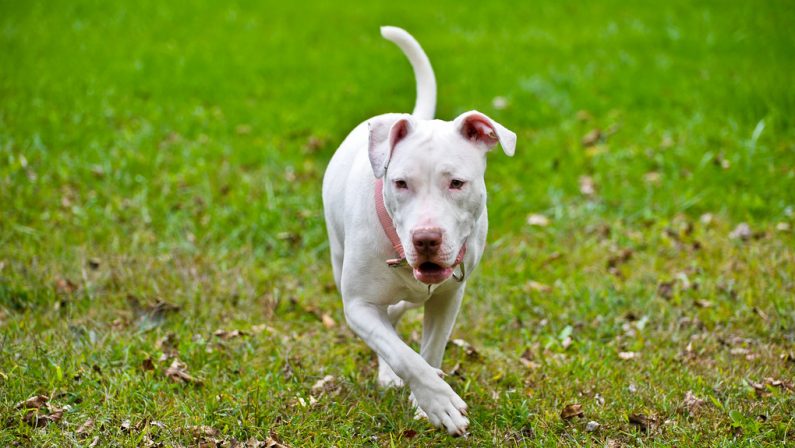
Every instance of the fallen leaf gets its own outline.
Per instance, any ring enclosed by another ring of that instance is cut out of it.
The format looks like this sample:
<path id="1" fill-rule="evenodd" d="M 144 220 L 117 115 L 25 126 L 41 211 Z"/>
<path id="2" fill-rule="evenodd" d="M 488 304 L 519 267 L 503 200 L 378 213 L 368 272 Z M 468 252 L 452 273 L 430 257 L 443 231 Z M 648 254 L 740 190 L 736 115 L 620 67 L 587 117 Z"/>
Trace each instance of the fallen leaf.
<path id="1" fill-rule="evenodd" d="M 692 391 L 688 390 L 686 393 L 683 401 L 683 405 L 688 411 L 692 415 L 696 415 L 706 402 L 702 399 L 698 398 Z"/>
<path id="2" fill-rule="evenodd" d="M 551 286 L 532 280 L 528 280 L 524 285 L 523 290 L 526 292 L 534 291 L 543 292 L 548 292 L 552 290 Z"/>
<path id="3" fill-rule="evenodd" d="M 323 313 L 321 316 L 321 321 L 325 328 L 330 329 L 334 328 L 336 325 L 336 323 L 332 317 L 327 313 Z"/>
<path id="4" fill-rule="evenodd" d="M 675 281 L 668 281 L 666 282 L 661 282 L 658 286 L 657 292 L 659 296 L 666 300 L 670 300 L 673 296 Z"/>
<path id="5" fill-rule="evenodd" d="M 538 369 L 541 365 L 533 360 L 534 356 L 532 350 L 528 348 L 524 351 L 520 357 L 520 362 L 526 367 L 530 369 Z"/>
<path id="6" fill-rule="evenodd" d="M 88 448 L 94 448 L 97 446 L 98 446 L 100 438 L 99 436 L 95 436 L 95 437 L 92 441 L 88 446 Z"/>
<path id="7" fill-rule="evenodd" d="M 607 263 L 607 268 L 616 268 L 620 265 L 630 261 L 634 253 L 634 251 L 630 248 L 623 248 L 609 257 Z"/>
<path id="8" fill-rule="evenodd" d="M 315 135 L 310 135 L 305 143 L 304 148 L 309 152 L 315 152 L 321 149 L 326 146 L 327 140 L 323 138 L 319 137 Z"/>
<path id="9" fill-rule="evenodd" d="M 228 340 L 248 335 L 248 333 L 240 330 L 236 330 L 228 331 L 219 329 L 214 332 L 213 335 L 223 340 Z"/>
<path id="10" fill-rule="evenodd" d="M 561 410 L 560 417 L 564 420 L 569 420 L 575 417 L 581 417 L 584 415 L 581 404 L 568 404 Z"/>
<path id="11" fill-rule="evenodd" d="M 601 425 L 598 422 L 594 421 L 590 421 L 586 424 L 585 431 L 588 432 L 593 432 L 599 429 Z"/>
<path id="12" fill-rule="evenodd" d="M 65 278 L 58 278 L 55 282 L 56 291 L 61 294 L 71 294 L 78 290 L 78 286 L 70 280 Z"/>
<path id="13" fill-rule="evenodd" d="M 753 236 L 753 232 L 751 230 L 750 226 L 746 223 L 739 223 L 735 228 L 729 235 L 729 239 L 738 239 L 743 241 L 747 241 L 749 239 Z"/>
<path id="14" fill-rule="evenodd" d="M 417 431 L 412 429 L 407 429 L 402 432 L 402 436 L 407 439 L 411 439 L 417 436 Z"/>
<path id="15" fill-rule="evenodd" d="M 280 441 L 278 437 L 275 432 L 271 431 L 268 437 L 265 442 L 265 448 L 290 448 L 289 446 Z"/>
<path id="16" fill-rule="evenodd" d="M 713 306 L 713 302 L 706 300 L 701 299 L 697 299 L 695 300 L 694 301 L 694 305 L 699 308 L 709 308 Z"/>
<path id="17" fill-rule="evenodd" d="M 176 356 L 178 352 L 178 341 L 175 332 L 169 332 L 164 336 L 162 337 L 156 342 L 155 347 L 163 352 L 168 357 Z"/>
<path id="18" fill-rule="evenodd" d="M 130 432 L 132 429 L 131 421 L 128 419 L 126 419 L 121 422 L 120 429 L 124 432 Z"/>
<path id="19" fill-rule="evenodd" d="M 141 364 L 141 368 L 145 371 L 151 371 L 155 369 L 155 367 L 153 361 L 151 358 L 152 357 L 148 357 L 143 360 Z"/>
<path id="20" fill-rule="evenodd" d="M 550 222 L 548 218 L 542 214 L 530 214 L 527 218 L 527 223 L 532 226 L 544 227 L 548 226 Z"/>
<path id="21" fill-rule="evenodd" d="M 46 395 L 36 395 L 18 403 L 15 405 L 15 409 L 38 409 L 45 405 L 49 399 Z"/>
<path id="22" fill-rule="evenodd" d="M 460 348 L 464 351 L 467 356 L 472 357 L 477 357 L 480 355 L 475 348 L 468 342 L 462 339 L 454 339 L 450 341 L 454 345 Z"/>
<path id="23" fill-rule="evenodd" d="M 90 258 L 87 263 L 89 268 L 93 270 L 98 270 L 101 265 L 101 260 L 98 258 Z"/>
<path id="24" fill-rule="evenodd" d="M 218 430 L 212 427 L 204 425 L 197 425 L 193 426 L 189 426 L 189 430 L 193 437 L 198 438 L 216 437 L 220 434 Z"/>
<path id="25" fill-rule="evenodd" d="M 83 437 L 87 436 L 89 432 L 93 429 L 94 425 L 94 421 L 92 418 L 88 418 L 76 431 L 75 434 L 79 437 Z"/>
<path id="26" fill-rule="evenodd" d="M 661 176 L 659 172 L 652 171 L 644 174 L 644 180 L 648 183 L 657 184 L 661 181 Z"/>
<path id="27" fill-rule="evenodd" d="M 649 415 L 641 413 L 635 414 L 629 414 L 628 419 L 629 423 L 638 427 L 644 432 L 648 432 L 652 430 L 657 426 L 658 422 L 657 416 L 653 415 Z"/>
<path id="28" fill-rule="evenodd" d="M 501 96 L 498 96 L 492 99 L 492 107 L 497 110 L 502 110 L 506 108 L 508 106 L 508 102 L 506 98 Z"/>
<path id="29" fill-rule="evenodd" d="M 326 375 L 312 386 L 311 391 L 312 395 L 319 395 L 325 392 L 329 392 L 334 390 L 338 388 L 336 382 L 336 378 L 332 375 Z"/>
<path id="30" fill-rule="evenodd" d="M 594 196 L 596 192 L 596 187 L 593 178 L 589 176 L 581 176 L 579 179 L 579 188 L 581 193 L 586 196 Z"/>
<path id="31" fill-rule="evenodd" d="M 188 374 L 187 369 L 187 365 L 179 360 L 178 358 L 174 358 L 171 365 L 165 372 L 165 376 L 175 382 L 182 383 L 190 383 L 198 385 L 202 385 L 202 381 Z"/>
<path id="32" fill-rule="evenodd" d="M 790 232 L 791 228 L 790 224 L 786 222 L 780 222 L 776 224 L 776 230 L 783 233 L 786 233 Z"/>
<path id="33" fill-rule="evenodd" d="M 748 384 L 753 388 L 757 396 L 764 397 L 771 395 L 770 389 L 775 388 L 781 389 L 782 391 L 791 392 L 795 391 L 795 384 L 785 380 L 778 380 L 767 376 L 761 383 L 758 383 L 747 380 Z"/>
<path id="34" fill-rule="evenodd" d="M 589 147 L 594 145 L 600 141 L 602 137 L 602 133 L 600 129 L 596 128 L 590 131 L 582 137 L 581 141 L 582 147 Z"/>

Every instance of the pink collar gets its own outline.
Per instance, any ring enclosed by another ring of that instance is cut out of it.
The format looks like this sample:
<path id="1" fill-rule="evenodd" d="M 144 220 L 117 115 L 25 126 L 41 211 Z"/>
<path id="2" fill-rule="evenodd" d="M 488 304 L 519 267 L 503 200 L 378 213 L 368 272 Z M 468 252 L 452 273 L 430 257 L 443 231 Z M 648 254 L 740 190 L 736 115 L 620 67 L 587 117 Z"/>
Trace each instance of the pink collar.
<path id="1" fill-rule="evenodd" d="M 389 259 L 385 262 L 391 267 L 398 267 L 407 265 L 404 248 L 401 243 L 393 222 L 389 215 L 384 202 L 383 191 L 383 178 L 375 178 L 375 184 L 374 195 L 376 212 L 382 227 L 386 235 L 389 239 L 399 258 Z M 454 267 L 460 264 L 462 266 L 460 278 L 454 275 L 457 281 L 463 281 L 465 275 L 462 262 L 466 252 L 467 245 L 464 242 L 452 267 Z"/>

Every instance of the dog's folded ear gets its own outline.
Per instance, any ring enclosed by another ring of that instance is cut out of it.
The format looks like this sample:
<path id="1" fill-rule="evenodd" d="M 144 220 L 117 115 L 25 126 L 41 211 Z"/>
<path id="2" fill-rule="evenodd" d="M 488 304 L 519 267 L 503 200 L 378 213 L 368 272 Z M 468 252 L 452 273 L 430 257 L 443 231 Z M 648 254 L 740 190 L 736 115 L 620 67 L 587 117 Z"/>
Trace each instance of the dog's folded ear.
<path id="1" fill-rule="evenodd" d="M 407 114 L 385 114 L 368 120 L 369 134 L 368 153 L 373 172 L 376 178 L 383 178 L 395 146 L 410 133 L 414 125 L 411 115 Z"/>
<path id="2" fill-rule="evenodd" d="M 502 147 L 505 154 L 509 156 L 513 156 L 515 151 L 515 146 L 517 138 L 515 133 L 504 127 L 484 114 L 474 110 L 462 114 L 454 120 L 453 125 L 464 138 L 490 150 L 499 142 Z"/>

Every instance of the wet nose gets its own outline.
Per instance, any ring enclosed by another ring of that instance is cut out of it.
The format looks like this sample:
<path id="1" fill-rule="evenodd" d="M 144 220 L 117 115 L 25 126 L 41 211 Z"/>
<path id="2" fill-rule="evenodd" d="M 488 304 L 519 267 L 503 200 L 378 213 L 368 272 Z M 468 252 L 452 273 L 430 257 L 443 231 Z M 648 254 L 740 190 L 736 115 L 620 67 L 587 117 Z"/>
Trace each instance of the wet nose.
<path id="1" fill-rule="evenodd" d="M 430 255 L 436 254 L 441 246 L 442 240 L 442 234 L 441 229 L 435 228 L 422 228 L 414 231 L 412 237 L 412 242 L 416 251 L 421 254 Z"/>

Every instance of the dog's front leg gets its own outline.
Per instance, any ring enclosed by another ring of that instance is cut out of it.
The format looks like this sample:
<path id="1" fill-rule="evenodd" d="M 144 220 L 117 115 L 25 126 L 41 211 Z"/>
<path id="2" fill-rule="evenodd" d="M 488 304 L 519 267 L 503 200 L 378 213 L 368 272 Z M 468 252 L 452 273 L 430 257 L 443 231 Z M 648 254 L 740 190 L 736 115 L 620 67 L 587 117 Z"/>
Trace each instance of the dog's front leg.
<path id="1" fill-rule="evenodd" d="M 344 299 L 344 310 L 347 321 L 352 330 L 364 340 L 392 369 L 409 386 L 418 405 L 427 415 L 430 422 L 435 426 L 444 426 L 450 434 L 464 435 L 469 421 L 464 415 L 466 411 L 466 404 L 438 374 L 437 369 L 428 364 L 422 356 L 413 350 L 400 339 L 390 321 L 385 305 L 377 305 L 355 297 Z"/>
<path id="2" fill-rule="evenodd" d="M 452 331 L 462 300 L 466 284 L 462 283 L 457 289 L 447 294 L 435 296 L 425 303 L 424 310 L 423 333 L 421 347 L 421 354 L 428 364 L 435 368 L 440 369 L 446 345 Z"/>

